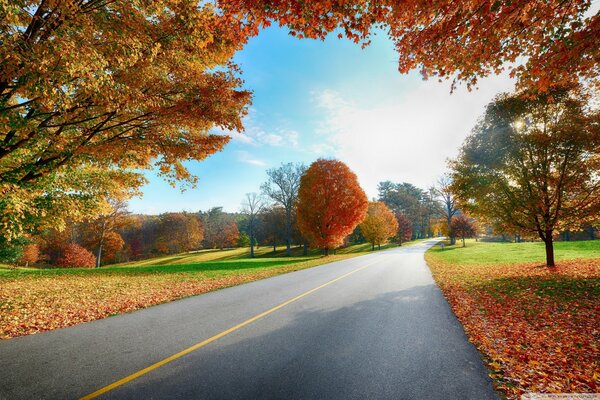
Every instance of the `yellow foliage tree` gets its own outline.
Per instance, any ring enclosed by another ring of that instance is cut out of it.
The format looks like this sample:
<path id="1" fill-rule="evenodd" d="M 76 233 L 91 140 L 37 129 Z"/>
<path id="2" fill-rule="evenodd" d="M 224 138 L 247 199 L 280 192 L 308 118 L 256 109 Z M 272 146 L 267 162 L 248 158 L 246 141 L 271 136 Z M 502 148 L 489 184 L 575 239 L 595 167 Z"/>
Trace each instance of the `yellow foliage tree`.
<path id="1" fill-rule="evenodd" d="M 376 245 L 380 247 L 382 243 L 384 243 L 391 237 L 395 236 L 398 230 L 398 223 L 396 218 L 392 211 L 382 202 L 370 202 L 368 208 L 367 214 L 360 226 L 361 232 L 367 241 L 368 241 L 372 244 L 372 248 L 374 251 Z"/>

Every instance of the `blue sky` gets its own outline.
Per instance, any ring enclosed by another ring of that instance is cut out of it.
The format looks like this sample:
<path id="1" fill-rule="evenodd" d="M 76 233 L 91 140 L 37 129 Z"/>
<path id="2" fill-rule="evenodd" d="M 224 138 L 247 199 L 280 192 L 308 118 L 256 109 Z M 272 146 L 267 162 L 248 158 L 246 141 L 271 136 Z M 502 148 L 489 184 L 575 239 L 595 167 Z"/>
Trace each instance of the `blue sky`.
<path id="1" fill-rule="evenodd" d="M 451 95 L 449 82 L 423 81 L 417 72 L 402 76 L 397 70 L 397 55 L 385 33 L 375 36 L 372 44 L 366 49 L 332 34 L 326 41 L 300 40 L 289 36 L 286 29 L 273 27 L 264 31 L 235 56 L 241 66 L 246 87 L 254 92 L 253 103 L 245 121 L 246 131 L 243 135 L 235 134 L 225 149 L 202 162 L 191 162 L 186 165 L 200 178 L 197 187 L 183 192 L 170 186 L 152 173 L 147 173 L 148 183 L 143 189 L 144 196 L 130 200 L 130 208 L 133 212 L 153 214 L 169 211 L 196 211 L 222 205 L 227 211 L 237 211 L 245 193 L 257 191 L 266 178 L 266 169 L 291 161 L 309 163 L 320 157 L 334 157 L 346 162 L 357 174 L 360 182 L 370 198 L 376 196 L 376 183 L 383 180 L 406 181 L 424 188 L 432 184 L 445 170 L 446 158 L 453 157 L 486 105 L 496 93 L 512 89 L 513 82 L 505 76 L 487 78 L 481 81 L 477 90 L 469 92 L 463 87 Z"/>

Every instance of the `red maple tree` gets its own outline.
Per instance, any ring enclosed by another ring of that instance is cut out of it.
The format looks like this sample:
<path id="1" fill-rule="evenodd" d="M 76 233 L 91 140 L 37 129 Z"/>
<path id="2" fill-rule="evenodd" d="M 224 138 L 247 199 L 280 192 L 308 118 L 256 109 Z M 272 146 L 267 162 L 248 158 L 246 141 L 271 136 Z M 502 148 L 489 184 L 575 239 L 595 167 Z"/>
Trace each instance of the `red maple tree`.
<path id="1" fill-rule="evenodd" d="M 356 176 L 342 161 L 320 159 L 313 162 L 301 179 L 297 211 L 297 218 L 299 227 L 302 234 L 312 245 L 324 249 L 326 253 L 340 245 L 343 241 L 365 217 L 368 205 L 367 197 L 359 184 Z"/>

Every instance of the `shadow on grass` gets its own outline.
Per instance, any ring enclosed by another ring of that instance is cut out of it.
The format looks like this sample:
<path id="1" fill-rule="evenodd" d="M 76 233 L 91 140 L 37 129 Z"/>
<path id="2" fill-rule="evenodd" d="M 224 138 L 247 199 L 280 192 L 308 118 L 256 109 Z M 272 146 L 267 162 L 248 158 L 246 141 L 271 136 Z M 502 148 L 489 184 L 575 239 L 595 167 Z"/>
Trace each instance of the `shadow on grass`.
<path id="1" fill-rule="evenodd" d="M 157 274 L 189 273 L 208 272 L 213 272 L 218 271 L 222 272 L 244 270 L 251 270 L 266 269 L 286 266 L 314 259 L 315 257 L 303 259 L 294 258 L 266 260 L 264 259 L 244 259 L 232 261 L 212 261 L 184 264 L 157 265 L 122 267 L 104 267 L 97 269 L 53 269 L 21 271 L 12 271 L 3 275 L 6 277 L 31 276 L 56 276 L 60 275 L 81 276 L 92 276 L 96 275 L 113 276 L 127 276 Z"/>
<path id="2" fill-rule="evenodd" d="M 504 296 L 517 297 L 522 293 L 533 292 L 537 296 L 541 298 L 551 298 L 556 301 L 561 302 L 589 299 L 600 299 L 600 278 L 578 278 L 557 274 L 552 276 L 517 277 L 499 278 L 486 282 L 473 285 L 469 287 L 478 291 L 485 291 L 497 298 Z"/>

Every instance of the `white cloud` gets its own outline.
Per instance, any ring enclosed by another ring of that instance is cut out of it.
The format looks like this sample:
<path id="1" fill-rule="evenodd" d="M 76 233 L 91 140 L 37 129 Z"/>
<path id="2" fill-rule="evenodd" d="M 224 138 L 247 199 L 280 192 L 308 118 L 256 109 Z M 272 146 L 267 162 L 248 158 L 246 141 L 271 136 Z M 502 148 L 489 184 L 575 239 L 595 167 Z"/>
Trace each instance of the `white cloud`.
<path id="1" fill-rule="evenodd" d="M 256 166 L 264 167 L 267 166 L 267 163 L 259 159 L 254 158 L 246 151 L 238 151 L 237 153 L 239 161 L 248 164 Z"/>
<path id="2" fill-rule="evenodd" d="M 275 147 L 287 147 L 298 148 L 300 135 L 296 130 L 283 127 L 278 127 L 272 130 L 264 128 L 262 125 L 255 121 L 256 110 L 251 108 L 247 117 L 242 121 L 245 128 L 245 132 L 227 131 L 222 133 L 231 136 L 236 141 L 246 144 L 258 146 L 265 145 Z"/>
<path id="3" fill-rule="evenodd" d="M 446 169 L 447 158 L 456 156 L 458 148 L 484 111 L 484 107 L 499 92 L 513 90 L 513 82 L 504 75 L 481 80 L 478 90 L 468 91 L 464 88 L 458 88 L 453 94 L 449 94 L 449 85 L 431 81 L 423 81 L 407 93 L 399 93 L 397 97 L 383 99 L 361 99 L 365 104 L 346 100 L 337 91 L 327 90 L 313 93 L 313 101 L 325 114 L 325 118 L 320 122 L 318 131 L 328 143 L 314 146 L 316 151 L 325 151 L 328 144 L 336 157 L 345 162 L 356 172 L 362 185 L 370 198 L 375 196 L 378 182 L 385 180 L 400 182 L 406 181 L 423 188 L 430 186 Z"/>

